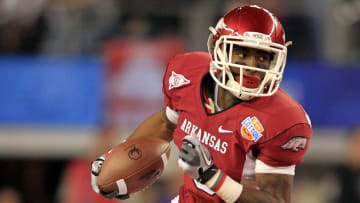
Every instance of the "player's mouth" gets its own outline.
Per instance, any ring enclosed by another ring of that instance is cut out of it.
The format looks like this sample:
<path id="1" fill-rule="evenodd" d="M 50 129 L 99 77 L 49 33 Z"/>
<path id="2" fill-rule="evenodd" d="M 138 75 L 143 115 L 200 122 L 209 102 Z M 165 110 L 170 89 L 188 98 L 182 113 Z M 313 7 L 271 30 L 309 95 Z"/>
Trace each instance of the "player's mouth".
<path id="1" fill-rule="evenodd" d="M 247 88 L 255 88 L 259 87 L 261 80 L 261 78 L 260 77 L 256 75 L 252 75 L 244 74 L 243 77 L 243 86 Z M 238 82 L 240 82 L 240 76 L 239 74 L 235 74 L 237 75 L 233 75 L 235 76 L 235 80 Z"/>

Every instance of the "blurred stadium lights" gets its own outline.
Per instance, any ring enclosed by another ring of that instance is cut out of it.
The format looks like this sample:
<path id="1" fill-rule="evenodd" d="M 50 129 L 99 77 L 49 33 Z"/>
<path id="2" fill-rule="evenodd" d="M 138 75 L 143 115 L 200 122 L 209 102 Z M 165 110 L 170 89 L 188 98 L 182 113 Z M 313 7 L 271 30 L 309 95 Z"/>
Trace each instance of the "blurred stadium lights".
<path id="1" fill-rule="evenodd" d="M 360 22 L 360 1 L 352 1 L 350 2 L 343 2 L 339 3 L 334 7 L 334 11 L 333 15 L 336 21 L 340 24 L 344 26 L 350 26 L 358 22 Z"/>
<path id="2" fill-rule="evenodd" d="M 27 24 L 31 24 L 38 16 L 41 13 L 45 6 L 48 0 L 0 0 L 0 25 L 3 24 L 16 21 L 17 23 L 26 25 Z"/>

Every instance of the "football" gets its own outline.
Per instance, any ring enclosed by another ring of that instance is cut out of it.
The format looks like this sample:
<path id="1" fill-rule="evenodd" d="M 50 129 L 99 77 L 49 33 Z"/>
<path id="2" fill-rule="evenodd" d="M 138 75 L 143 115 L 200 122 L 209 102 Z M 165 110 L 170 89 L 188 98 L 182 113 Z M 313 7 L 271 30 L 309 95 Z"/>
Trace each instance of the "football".
<path id="1" fill-rule="evenodd" d="M 104 192 L 111 192 L 116 191 L 120 194 L 131 194 L 142 190 L 154 183 L 161 175 L 164 170 L 170 155 L 170 144 L 168 141 L 154 137 L 144 137 L 131 138 L 124 142 L 118 145 L 110 151 L 104 162 L 99 175 L 97 184 L 100 190 Z"/>

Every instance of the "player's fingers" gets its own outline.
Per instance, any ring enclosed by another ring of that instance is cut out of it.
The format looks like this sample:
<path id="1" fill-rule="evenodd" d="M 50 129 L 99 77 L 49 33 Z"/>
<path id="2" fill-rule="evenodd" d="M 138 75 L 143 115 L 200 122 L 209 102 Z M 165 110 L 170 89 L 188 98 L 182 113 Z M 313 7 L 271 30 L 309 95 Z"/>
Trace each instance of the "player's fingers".
<path id="1" fill-rule="evenodd" d="M 180 150 L 179 157 L 179 158 L 185 161 L 189 161 L 187 159 L 187 152 L 183 150 L 181 152 Z"/>
<path id="2" fill-rule="evenodd" d="M 178 164 L 180 168 L 184 171 L 188 171 L 190 167 L 190 165 L 188 163 L 181 159 L 178 159 Z"/>
<path id="3" fill-rule="evenodd" d="M 100 172 L 103 162 L 104 161 L 100 160 L 96 159 L 98 160 L 92 162 L 91 165 L 91 173 L 96 176 L 98 176 Z"/>
<path id="4" fill-rule="evenodd" d="M 188 135 L 183 138 L 184 143 L 185 141 L 190 143 L 194 145 L 200 145 L 200 143 L 199 139 L 195 136 Z"/>
<path id="5" fill-rule="evenodd" d="M 127 194 L 123 195 L 117 195 L 115 198 L 123 200 L 128 199 L 130 196 Z"/>
<path id="6" fill-rule="evenodd" d="M 183 143 L 181 152 L 184 154 L 194 153 L 194 151 L 193 153 L 194 149 L 193 145 L 189 144 L 184 144 Z"/>
<path id="7" fill-rule="evenodd" d="M 196 172 L 198 171 L 197 167 L 195 167 L 190 165 L 186 162 L 181 159 L 178 159 L 178 164 L 181 169 L 188 174 L 193 178 L 197 179 L 199 178 L 199 174 Z"/>
<path id="8" fill-rule="evenodd" d="M 183 150 L 179 153 L 179 157 L 183 160 L 189 164 L 193 166 L 197 166 L 200 165 L 200 158 L 196 151 L 192 147 L 187 145 L 183 145 Z"/>
<path id="9" fill-rule="evenodd" d="M 118 195 L 116 191 L 105 193 L 107 192 L 100 191 L 101 194 L 106 198 L 111 199 L 117 197 L 115 196 L 119 196 Z"/>
<path id="10" fill-rule="evenodd" d="M 92 188 L 96 193 L 100 193 L 100 191 L 97 185 L 97 176 L 96 176 L 92 174 L 91 175 L 91 184 Z"/>

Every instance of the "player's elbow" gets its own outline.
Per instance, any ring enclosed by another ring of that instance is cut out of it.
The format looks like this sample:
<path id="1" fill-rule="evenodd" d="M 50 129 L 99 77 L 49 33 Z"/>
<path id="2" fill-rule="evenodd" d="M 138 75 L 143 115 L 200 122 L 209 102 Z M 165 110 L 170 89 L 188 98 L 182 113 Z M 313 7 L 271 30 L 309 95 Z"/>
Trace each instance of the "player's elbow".
<path id="1" fill-rule="evenodd" d="M 164 109 L 161 113 L 161 120 L 159 128 L 159 133 L 161 138 L 170 142 L 173 138 L 173 134 L 177 126 L 177 125 L 173 123 L 166 117 L 165 111 Z"/>
<path id="2" fill-rule="evenodd" d="M 173 134 L 175 130 L 176 126 L 175 124 L 168 122 L 163 122 L 161 125 L 160 133 L 161 135 L 160 137 L 165 140 L 166 140 L 170 142 L 173 138 Z"/>

